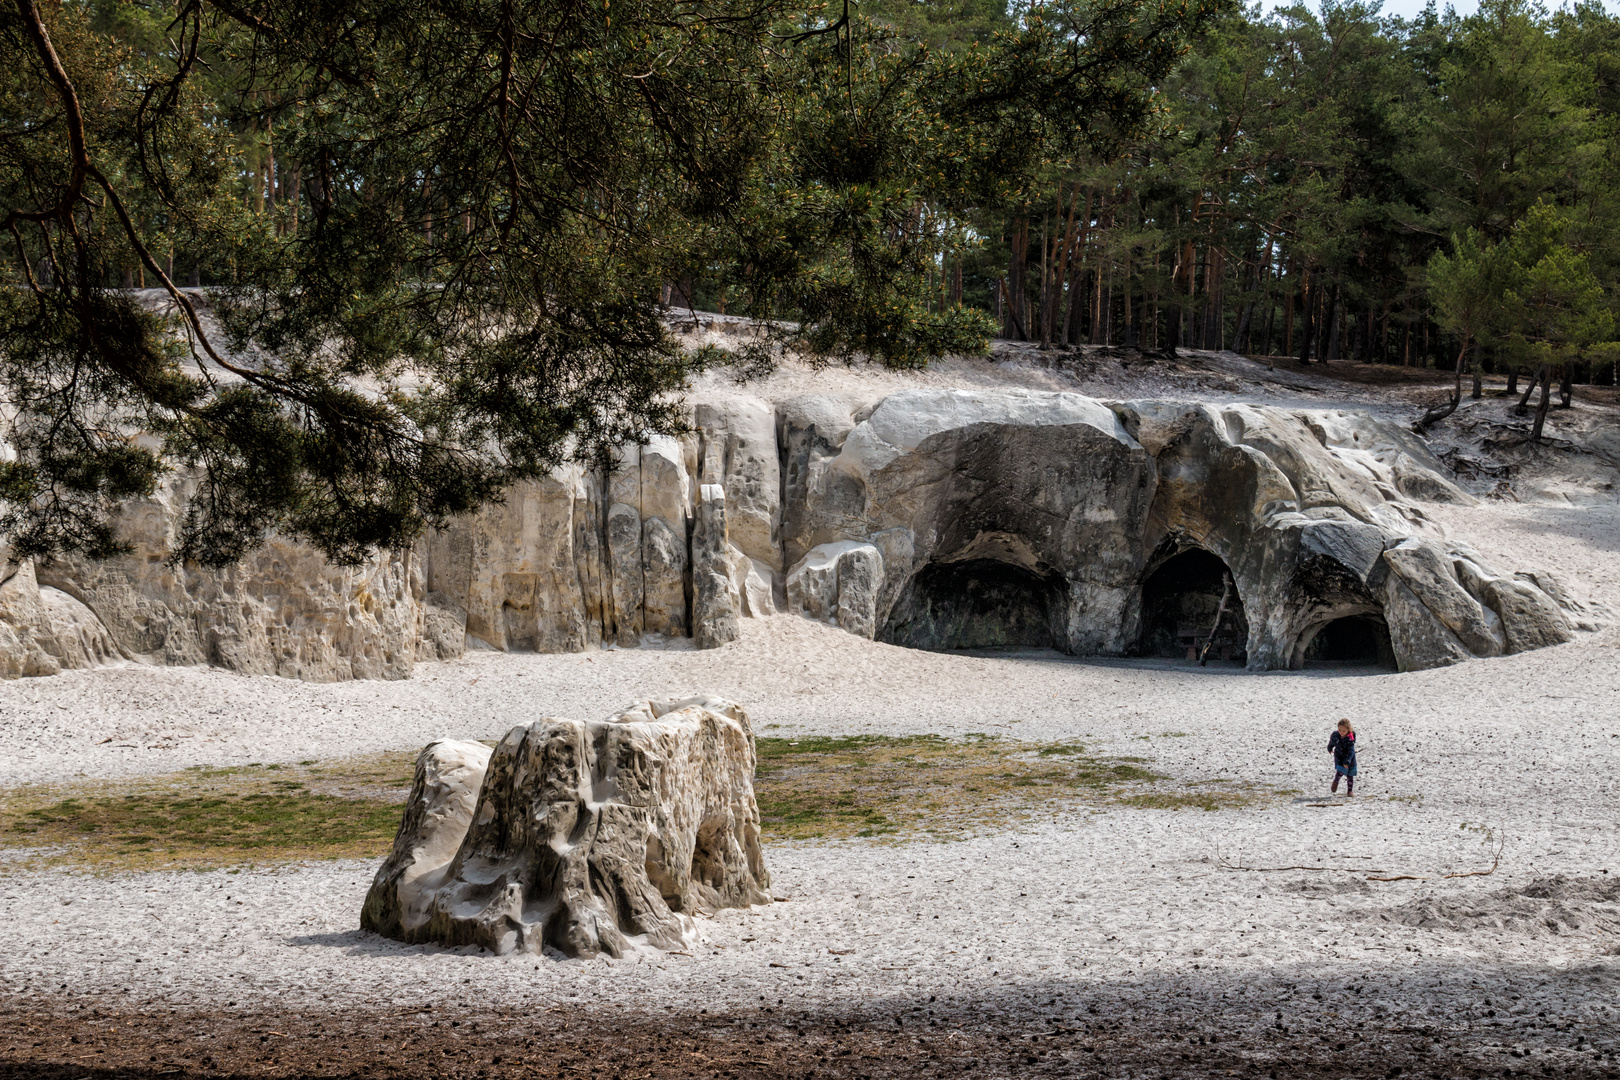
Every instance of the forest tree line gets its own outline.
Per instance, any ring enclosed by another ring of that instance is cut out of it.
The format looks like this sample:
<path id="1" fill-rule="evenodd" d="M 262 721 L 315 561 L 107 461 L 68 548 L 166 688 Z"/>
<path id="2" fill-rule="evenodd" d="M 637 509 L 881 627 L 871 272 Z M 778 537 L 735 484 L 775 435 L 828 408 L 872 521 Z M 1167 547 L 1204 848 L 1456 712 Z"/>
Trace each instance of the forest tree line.
<path id="1" fill-rule="evenodd" d="M 1454 393 L 1419 419 L 1421 429 L 1456 410 L 1468 372 L 1477 399 L 1485 373 L 1504 373 L 1522 412 L 1540 387 L 1533 437 L 1540 438 L 1555 383 L 1566 407 L 1578 382 L 1614 383 L 1620 243 L 1620 20 L 1590 0 L 1554 11 L 1527 0 L 1484 0 L 1473 15 L 1430 6 L 1413 20 L 1381 15 L 1377 4 L 1327 0 L 1322 5 L 1230 10 L 1190 43 L 1186 57 L 1155 89 L 1156 115 L 1139 135 L 1069 157 L 1049 157 L 1033 180 L 1004 204 L 978 207 L 956 220 L 929 280 L 932 304 L 982 309 L 1002 337 L 1052 347 L 1091 344 L 1170 352 L 1182 346 L 1312 362 L 1347 361 L 1454 369 Z M 947 4 L 868 0 L 875 26 L 925 50 L 972 50 L 1016 21 L 997 0 Z M 717 276 L 677 295 L 724 309 L 736 291 Z"/>
<path id="2" fill-rule="evenodd" d="M 1613 305 L 1620 258 L 1620 21 L 1594 2 L 1552 12 L 1523 0 L 1484 0 L 1476 15 L 1429 9 L 1416 19 L 1381 16 L 1374 5 L 1329 2 L 1321 6 L 1233 12 L 1195 42 L 1187 59 L 1161 89 L 1164 127 L 1105 159 L 1083 156 L 1053 165 L 1027 203 L 974 219 L 981 246 L 945 258 L 941 302 L 965 299 L 993 313 L 1003 337 L 1046 344 L 1110 344 L 1152 349 L 1182 346 L 1298 359 L 1467 368 L 1480 372 L 1530 372 L 1570 381 L 1613 380 Z"/>

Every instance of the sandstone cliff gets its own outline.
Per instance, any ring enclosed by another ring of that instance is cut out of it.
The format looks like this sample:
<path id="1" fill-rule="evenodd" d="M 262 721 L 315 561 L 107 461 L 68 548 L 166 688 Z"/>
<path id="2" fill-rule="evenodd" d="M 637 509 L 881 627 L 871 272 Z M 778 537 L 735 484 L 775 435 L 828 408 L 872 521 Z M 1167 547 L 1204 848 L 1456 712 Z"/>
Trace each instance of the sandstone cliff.
<path id="1" fill-rule="evenodd" d="M 1310 659 L 1380 660 L 1403 671 L 1555 644 L 1592 625 L 1592 614 L 1543 573 L 1500 571 L 1429 522 L 1423 503 L 1472 501 L 1415 435 L 1356 411 L 1097 399 L 1035 390 L 909 389 L 870 402 L 820 394 L 768 401 L 740 394 L 691 406 L 689 433 L 625 448 L 608 474 L 573 465 L 510 491 L 505 502 L 359 568 L 333 568 L 303 546 L 273 540 L 232 570 L 209 573 L 168 562 L 185 492 L 179 487 L 124 509 L 131 554 L 99 564 L 75 560 L 12 567 L 0 590 L 0 675 L 15 677 L 119 661 L 200 665 L 315 680 L 408 677 L 416 660 L 457 657 L 466 647 L 550 651 L 639 645 L 651 634 L 715 647 L 737 636 L 739 619 L 787 612 L 828 621 L 858 635 L 926 649 L 1042 645 L 1079 655 L 1204 655 L 1258 669 L 1299 667 Z"/>

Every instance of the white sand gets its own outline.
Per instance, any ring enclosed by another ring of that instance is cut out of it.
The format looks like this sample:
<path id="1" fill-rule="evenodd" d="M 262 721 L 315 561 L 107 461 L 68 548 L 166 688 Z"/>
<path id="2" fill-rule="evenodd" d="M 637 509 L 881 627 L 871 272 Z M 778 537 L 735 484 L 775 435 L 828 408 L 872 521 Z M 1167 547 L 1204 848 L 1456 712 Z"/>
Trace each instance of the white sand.
<path id="1" fill-rule="evenodd" d="M 745 702 L 762 733 L 987 732 L 1027 740 L 1080 739 L 1099 753 L 1146 755 L 1161 771 L 1189 779 L 1233 778 L 1320 794 L 1330 776 L 1324 742 L 1333 719 L 1352 715 L 1364 741 L 1356 800 L 1325 808 L 1287 800 L 1247 811 L 1078 811 L 962 843 L 771 845 L 766 854 L 784 903 L 703 922 L 707 944 L 694 955 L 562 963 L 397 945 L 354 930 L 372 866 L 328 863 L 270 871 L 100 878 L 0 872 L 0 989 L 56 1000 L 59 993 L 116 995 L 121 1002 L 576 1004 L 637 1008 L 747 1006 L 765 1000 L 836 1009 L 975 997 L 987 1020 L 1068 997 L 1155 999 L 1194 985 L 1211 998 L 1371 980 L 1380 1008 L 1414 1023 L 1482 1009 L 1483 996 L 1608 1022 L 1620 979 L 1611 900 L 1547 906 L 1560 924 L 1496 917 L 1538 902 L 1493 897 L 1555 873 L 1598 882 L 1619 877 L 1620 635 L 1609 629 L 1556 649 L 1408 675 L 1315 672 L 1256 675 L 1137 662 L 1077 661 L 1042 653 L 997 658 L 932 655 L 863 641 L 791 616 L 750 624 L 744 640 L 713 652 L 647 649 L 560 656 L 487 654 L 424 668 L 412 682 L 313 685 L 195 670 L 116 669 L 0 684 L 0 778 L 7 784 L 174 771 L 190 764 L 290 760 L 415 747 L 436 736 L 491 737 L 534 715 L 600 716 L 635 698 L 703 688 Z M 1620 511 L 1496 507 L 1436 510 L 1438 518 L 1507 565 L 1550 565 L 1617 608 Z M 1381 921 L 1377 913 L 1425 897 L 1475 913 L 1455 929 L 1429 929 Z M 1429 880 L 1367 883 L 1364 873 L 1224 871 L 1216 856 L 1253 866 L 1328 865 Z M 1490 864 L 1477 825 L 1503 839 L 1502 867 L 1493 877 L 1439 878 Z"/>

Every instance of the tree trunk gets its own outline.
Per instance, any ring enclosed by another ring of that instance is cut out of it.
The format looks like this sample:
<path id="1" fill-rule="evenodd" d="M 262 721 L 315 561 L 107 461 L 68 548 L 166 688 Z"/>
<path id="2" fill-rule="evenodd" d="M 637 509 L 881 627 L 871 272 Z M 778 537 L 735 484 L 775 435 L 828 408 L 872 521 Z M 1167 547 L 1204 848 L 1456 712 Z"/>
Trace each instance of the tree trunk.
<path id="1" fill-rule="evenodd" d="M 1233 349 L 1237 353 L 1246 355 L 1248 351 L 1251 324 L 1255 303 L 1251 301 L 1246 304 L 1240 317 L 1239 323 L 1234 336 Z"/>
<path id="2" fill-rule="evenodd" d="M 1157 285 L 1160 262 L 1159 253 L 1155 252 L 1153 262 L 1155 289 L 1151 297 L 1144 296 L 1144 304 L 1147 308 L 1146 321 L 1148 336 L 1147 346 L 1154 349 L 1158 349 L 1159 335 L 1159 311 Z"/>
<path id="3" fill-rule="evenodd" d="M 1437 406 L 1431 406 L 1413 427 L 1420 435 L 1431 425 L 1450 415 L 1458 408 L 1461 399 L 1462 377 L 1465 362 L 1468 352 L 1469 341 L 1466 337 L 1457 357 L 1454 389 L 1449 401 Z"/>
<path id="4" fill-rule="evenodd" d="M 1572 365 L 1567 363 L 1562 366 L 1562 374 L 1560 382 L 1560 407 L 1566 409 L 1571 408 L 1573 391 L 1572 376 Z"/>
<path id="5" fill-rule="evenodd" d="M 1007 314 L 1013 328 L 1016 332 L 1016 337 L 1012 334 L 1006 335 L 1014 340 L 1028 340 L 1024 330 L 1024 325 L 1015 306 L 1008 304 Z M 1007 295 L 1011 292 L 1005 277 L 1001 283 L 1003 295 Z"/>
<path id="6" fill-rule="evenodd" d="M 1103 249 L 1107 242 L 1106 231 L 1109 226 L 1107 211 L 1108 201 L 1106 194 L 1096 200 L 1096 228 L 1098 235 L 1098 251 L 1093 263 L 1088 302 L 1090 325 L 1087 337 L 1090 344 L 1107 344 L 1106 315 L 1103 309 L 1103 298 L 1106 255 Z"/>
<path id="7" fill-rule="evenodd" d="M 1202 319 L 1202 347 L 1209 350 L 1220 349 L 1220 295 L 1223 270 L 1223 261 L 1220 250 L 1211 243 L 1206 245 L 1204 273 L 1204 285 L 1205 301 Z"/>
<path id="8" fill-rule="evenodd" d="M 1068 274 L 1068 303 L 1065 308 L 1062 337 L 1065 346 L 1076 344 L 1080 335 L 1078 299 L 1082 292 L 1083 280 L 1086 263 L 1086 249 L 1090 228 L 1092 208 L 1095 195 L 1094 190 L 1087 189 L 1084 210 L 1079 219 L 1077 236 Z M 1073 198 L 1078 199 L 1079 185 L 1076 181 Z"/>
<path id="9" fill-rule="evenodd" d="M 1301 331 L 1298 358 L 1302 364 L 1309 364 L 1311 357 L 1311 348 L 1314 329 L 1316 300 L 1321 288 L 1311 282 L 1311 274 L 1307 271 L 1302 274 L 1301 289 L 1301 305 L 1303 309 L 1304 324 Z"/>
<path id="10" fill-rule="evenodd" d="M 1295 293 L 1295 273 L 1287 273 L 1287 287 L 1284 293 L 1284 312 L 1283 355 L 1293 356 Z M 1291 261 L 1288 269 L 1292 268 Z"/>
<path id="11" fill-rule="evenodd" d="M 1518 392 L 1519 370 L 1516 368 L 1510 368 L 1505 393 L 1510 396 Z"/>
<path id="12" fill-rule="evenodd" d="M 1076 231 L 1077 206 L 1079 199 L 1079 185 L 1077 181 L 1072 187 L 1061 246 L 1053 276 L 1049 301 L 1049 305 L 1053 313 L 1050 321 L 1058 336 L 1058 343 L 1066 347 L 1068 343 L 1067 332 L 1069 321 L 1069 308 L 1063 303 L 1070 266 L 1073 262 Z M 1061 324 L 1057 323 L 1057 313 L 1060 306 L 1063 314 Z"/>
<path id="13" fill-rule="evenodd" d="M 1050 216 L 1043 216 L 1043 225 L 1041 235 L 1041 266 L 1040 293 L 1041 309 L 1039 313 L 1039 344 L 1042 351 L 1051 347 L 1053 317 L 1050 302 L 1050 279 L 1053 268 L 1052 247 L 1048 242 Z"/>
<path id="14" fill-rule="evenodd" d="M 1136 322 L 1133 318 L 1133 298 L 1131 260 L 1132 249 L 1127 241 L 1123 251 L 1123 269 L 1122 316 L 1124 323 L 1121 344 L 1126 347 L 1133 347 L 1137 346 Z M 1121 224 L 1123 236 L 1129 237 L 1130 222 L 1128 212 Z M 1125 197 L 1127 208 L 1130 193 L 1126 190 Z"/>
<path id="15" fill-rule="evenodd" d="M 1532 431 L 1532 441 L 1537 442 L 1541 440 L 1545 423 L 1548 413 L 1551 395 L 1552 370 L 1551 365 L 1544 365 L 1541 370 L 1541 393 Z"/>
<path id="16" fill-rule="evenodd" d="M 1186 274 L 1187 284 L 1186 299 L 1180 310 L 1181 325 L 1178 327 L 1176 343 L 1178 347 L 1187 342 L 1191 348 L 1198 346 L 1190 344 L 1199 340 L 1196 334 L 1196 295 L 1198 263 L 1196 245 L 1189 239 L 1184 246 L 1182 263 Z M 1197 205 L 1194 209 L 1194 221 L 1196 221 Z"/>
<path id="17" fill-rule="evenodd" d="M 263 157 L 262 146 L 258 145 L 259 141 L 256 136 L 260 130 L 260 124 L 258 118 L 254 117 L 251 122 L 250 130 L 253 136 L 257 159 L 254 164 L 253 173 L 253 189 L 249 194 L 249 205 L 255 214 L 263 214 L 265 207 L 263 177 Z"/>
<path id="18" fill-rule="evenodd" d="M 1231 574 L 1227 573 L 1224 578 L 1222 594 L 1212 627 L 1204 645 L 1199 654 L 1199 663 L 1201 667 L 1207 666 L 1207 658 L 1226 612 L 1231 596 L 1233 584 Z"/>
<path id="19" fill-rule="evenodd" d="M 1011 238 L 1008 274 L 1003 280 L 1009 325 L 1004 327 L 1004 335 L 1015 340 L 1027 340 L 1022 315 L 1024 308 L 1024 292 L 1023 282 L 1027 259 L 1028 221 L 1027 217 L 1015 221 Z M 1011 332 L 1016 327 L 1016 334 Z"/>
<path id="20" fill-rule="evenodd" d="M 1085 323 L 1085 310 L 1089 303 L 1089 270 L 1077 270 L 1071 285 L 1067 314 L 1072 322 L 1072 334 L 1069 339 L 1069 344 L 1079 345 L 1089 332 Z"/>
<path id="21" fill-rule="evenodd" d="M 1276 313 L 1275 298 L 1268 293 L 1266 300 L 1266 319 L 1261 351 L 1261 355 L 1265 356 L 1268 360 L 1272 357 L 1273 335 Z"/>
<path id="22" fill-rule="evenodd" d="M 1541 365 L 1536 368 L 1529 383 L 1514 410 L 1515 415 L 1522 415 L 1527 411 L 1529 400 L 1541 379 L 1546 365 Z"/>
<path id="23" fill-rule="evenodd" d="M 277 204 L 277 173 L 273 140 L 273 119 L 267 114 L 265 121 L 265 141 L 266 209 L 274 215 Z"/>
<path id="24" fill-rule="evenodd" d="M 1342 335 L 1342 306 L 1340 302 L 1341 285 L 1336 281 L 1329 297 L 1330 314 L 1327 320 L 1327 341 L 1322 353 L 1326 361 L 1335 361 L 1341 358 L 1340 342 Z"/>
<path id="25" fill-rule="evenodd" d="M 295 165 L 291 171 L 291 190 L 288 197 L 288 201 L 290 214 L 288 224 L 288 235 L 296 235 L 298 231 L 301 189 L 301 166 Z"/>

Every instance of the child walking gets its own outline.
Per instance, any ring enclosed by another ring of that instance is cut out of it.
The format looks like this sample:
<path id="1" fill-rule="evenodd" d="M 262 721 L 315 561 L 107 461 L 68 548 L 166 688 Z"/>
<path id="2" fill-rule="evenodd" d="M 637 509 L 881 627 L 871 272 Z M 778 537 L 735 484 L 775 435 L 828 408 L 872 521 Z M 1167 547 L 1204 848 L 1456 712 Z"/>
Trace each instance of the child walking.
<path id="1" fill-rule="evenodd" d="M 1357 765 L 1355 741 L 1356 735 L 1349 719 L 1342 719 L 1338 722 L 1337 729 L 1330 735 L 1328 750 L 1334 761 L 1335 774 L 1330 791 L 1336 792 L 1341 776 L 1346 780 L 1346 796 L 1353 796 L 1353 789 L 1357 772 Z"/>

